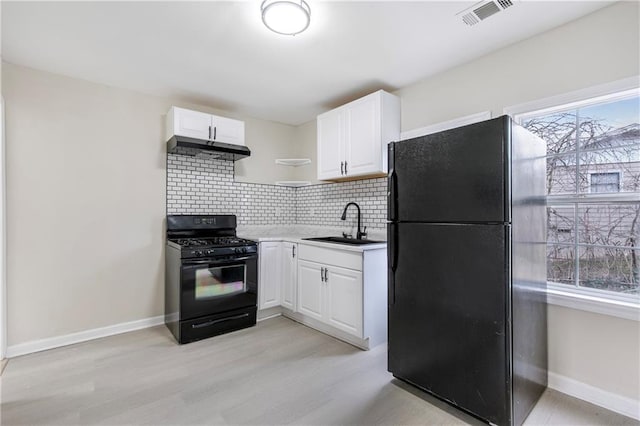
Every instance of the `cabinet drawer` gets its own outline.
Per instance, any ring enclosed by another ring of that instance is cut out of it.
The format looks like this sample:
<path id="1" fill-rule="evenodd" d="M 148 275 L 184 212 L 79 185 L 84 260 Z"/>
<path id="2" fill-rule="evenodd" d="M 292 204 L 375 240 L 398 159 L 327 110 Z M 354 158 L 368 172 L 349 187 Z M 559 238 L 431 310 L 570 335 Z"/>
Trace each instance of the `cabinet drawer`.
<path id="1" fill-rule="evenodd" d="M 302 244 L 299 244 L 299 258 L 327 265 L 333 265 L 354 270 L 362 271 L 362 253 L 329 248 L 320 247 Z"/>

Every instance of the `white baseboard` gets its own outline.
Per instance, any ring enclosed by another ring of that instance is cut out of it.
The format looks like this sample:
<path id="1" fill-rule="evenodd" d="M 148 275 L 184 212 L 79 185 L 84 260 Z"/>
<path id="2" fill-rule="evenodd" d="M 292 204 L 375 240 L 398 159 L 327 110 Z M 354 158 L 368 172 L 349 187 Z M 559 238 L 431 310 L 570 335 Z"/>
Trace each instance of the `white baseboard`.
<path id="1" fill-rule="evenodd" d="M 272 318 L 276 317 L 281 315 L 282 311 L 282 307 L 280 306 L 275 306 L 275 307 L 259 310 L 257 312 L 257 322 L 259 322 Z"/>
<path id="2" fill-rule="evenodd" d="M 74 344 L 91 340 L 160 325 L 164 323 L 164 315 L 154 317 L 122 323 L 104 327 L 59 336 L 27 342 L 15 345 L 8 346 L 6 353 L 7 358 L 11 358 L 32 353 Z"/>
<path id="3" fill-rule="evenodd" d="M 348 343 L 362 350 L 370 350 L 371 348 L 369 339 L 362 339 L 349 334 L 343 331 L 328 325 L 322 322 L 307 316 L 298 312 L 294 312 L 286 308 L 282 308 L 282 315 L 288 318 L 328 335 Z"/>
<path id="4" fill-rule="evenodd" d="M 640 421 L 640 401 L 604 390 L 550 371 L 548 373 L 548 386 L 558 391 L 594 404 L 615 412 L 635 419 Z"/>

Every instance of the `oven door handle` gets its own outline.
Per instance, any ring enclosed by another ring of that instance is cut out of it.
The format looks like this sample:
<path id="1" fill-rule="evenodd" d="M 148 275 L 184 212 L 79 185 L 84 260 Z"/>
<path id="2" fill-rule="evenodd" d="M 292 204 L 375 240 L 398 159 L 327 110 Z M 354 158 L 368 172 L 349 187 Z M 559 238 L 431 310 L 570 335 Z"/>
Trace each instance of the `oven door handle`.
<path id="1" fill-rule="evenodd" d="M 242 314 L 233 316 L 214 320 L 211 320 L 203 323 L 195 324 L 191 326 L 193 329 L 197 329 L 206 327 L 211 326 L 218 323 L 234 320 L 245 318 L 249 316 L 248 312 Z"/>
<path id="2" fill-rule="evenodd" d="M 195 265 L 210 264 L 214 265 L 217 264 L 226 264 L 239 262 L 253 259 L 257 259 L 257 255 L 253 256 L 249 256 L 237 258 L 232 258 L 216 260 L 183 260 L 183 266 Z"/>

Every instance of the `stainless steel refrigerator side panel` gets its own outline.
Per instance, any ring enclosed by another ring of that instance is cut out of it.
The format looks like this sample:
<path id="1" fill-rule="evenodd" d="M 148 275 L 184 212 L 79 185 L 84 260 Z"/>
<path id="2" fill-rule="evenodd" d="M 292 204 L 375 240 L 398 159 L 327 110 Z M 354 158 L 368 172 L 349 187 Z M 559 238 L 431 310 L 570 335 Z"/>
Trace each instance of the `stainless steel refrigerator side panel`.
<path id="1" fill-rule="evenodd" d="M 546 289 L 546 158 L 546 146 L 545 142 L 514 123 L 511 128 L 512 137 L 511 154 L 512 262 L 512 293 L 511 297 L 512 315 L 512 360 L 513 424 L 521 425 L 547 386 L 547 312 Z"/>

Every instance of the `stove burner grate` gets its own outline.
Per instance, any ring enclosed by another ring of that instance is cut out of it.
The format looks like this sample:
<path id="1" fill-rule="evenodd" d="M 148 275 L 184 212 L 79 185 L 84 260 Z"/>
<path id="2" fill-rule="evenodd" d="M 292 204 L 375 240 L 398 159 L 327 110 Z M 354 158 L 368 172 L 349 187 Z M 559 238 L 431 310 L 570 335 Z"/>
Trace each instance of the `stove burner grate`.
<path id="1" fill-rule="evenodd" d="M 174 242 L 183 247 L 208 247 L 219 246 L 219 247 L 240 245 L 255 244 L 255 242 L 248 240 L 236 237 L 214 237 L 212 238 L 185 238 L 173 240 Z"/>

